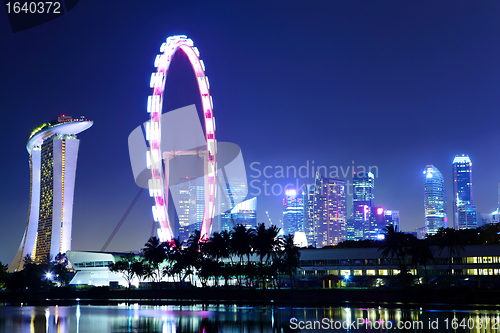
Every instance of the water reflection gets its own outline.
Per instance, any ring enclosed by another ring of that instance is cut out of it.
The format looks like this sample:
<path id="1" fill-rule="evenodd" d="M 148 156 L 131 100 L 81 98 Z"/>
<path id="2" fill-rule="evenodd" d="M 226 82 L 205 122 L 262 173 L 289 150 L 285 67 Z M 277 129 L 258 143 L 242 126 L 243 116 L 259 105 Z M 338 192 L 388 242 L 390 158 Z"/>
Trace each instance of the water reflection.
<path id="1" fill-rule="evenodd" d="M 0 332 L 23 332 L 50 333 L 83 332 L 160 332 L 164 333 L 191 332 L 324 332 L 460 332 L 498 332 L 500 324 L 500 310 L 438 310 L 422 308 L 346 307 L 311 308 L 263 307 L 243 307 L 235 305 L 225 305 L 155 306 L 123 303 L 123 304 L 103 306 L 82 305 L 70 306 L 0 306 Z"/>

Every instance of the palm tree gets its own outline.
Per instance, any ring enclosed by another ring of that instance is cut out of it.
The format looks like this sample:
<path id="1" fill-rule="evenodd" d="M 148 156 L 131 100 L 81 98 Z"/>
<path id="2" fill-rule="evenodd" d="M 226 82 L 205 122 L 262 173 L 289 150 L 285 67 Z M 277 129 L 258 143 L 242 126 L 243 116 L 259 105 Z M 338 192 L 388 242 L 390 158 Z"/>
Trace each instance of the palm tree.
<path id="1" fill-rule="evenodd" d="M 430 246 L 430 242 L 428 238 L 424 240 L 413 239 L 410 243 L 410 247 L 408 251 L 412 260 L 412 264 L 417 270 L 419 265 L 421 265 L 424 267 L 425 275 L 425 284 L 427 284 L 428 280 L 427 264 L 434 259 L 432 251 Z"/>
<path id="2" fill-rule="evenodd" d="M 243 259 L 246 255 L 248 262 L 249 258 L 253 251 L 252 246 L 252 240 L 255 234 L 255 230 L 251 228 L 247 228 L 241 224 L 234 227 L 231 233 L 231 247 L 234 251 L 236 255 L 240 256 L 240 263 L 243 264 Z"/>
<path id="3" fill-rule="evenodd" d="M 221 233 L 215 232 L 210 239 L 206 245 L 206 251 L 212 260 L 215 261 L 220 269 L 220 274 L 214 276 L 215 278 L 215 285 L 218 286 L 219 282 L 219 275 L 222 275 L 223 259 L 230 257 L 230 237 L 228 232 L 224 230 Z M 225 283 L 227 286 L 227 279 L 225 279 Z M 212 269 L 216 266 L 212 265 L 211 267 Z"/>
<path id="4" fill-rule="evenodd" d="M 155 283 L 160 282 L 164 275 L 163 272 L 162 264 L 167 257 L 165 250 L 165 244 L 161 242 L 158 237 L 154 236 L 149 239 L 142 250 L 144 257 L 149 265 L 148 270 L 147 268 L 148 275 Z"/>
<path id="5" fill-rule="evenodd" d="M 298 268 L 300 268 L 300 253 L 299 249 L 295 246 L 294 241 L 294 234 L 284 235 L 283 239 L 281 251 L 283 255 L 281 265 L 283 272 L 288 275 L 290 279 L 292 289 L 294 285 L 293 276 Z"/>
<path id="6" fill-rule="evenodd" d="M 460 243 L 459 234 L 455 229 L 451 228 L 440 228 L 434 237 L 436 237 L 439 241 L 438 245 L 439 249 L 440 256 L 444 249 L 447 249 L 448 255 L 449 271 L 448 269 L 449 279 L 449 287 L 451 287 L 452 265 L 453 257 L 458 255 L 464 250 L 464 246 Z"/>
<path id="7" fill-rule="evenodd" d="M 252 243 L 255 236 L 255 230 L 252 228 L 247 228 L 241 224 L 234 227 L 231 233 L 231 240 L 230 247 L 234 252 L 240 259 L 239 266 L 235 270 L 238 281 L 241 287 L 241 280 L 243 275 L 244 277 L 246 271 L 244 267 L 243 259 L 246 255 L 247 259 L 247 265 L 250 261 L 250 257 L 253 252 Z M 249 278 L 247 275 L 247 284 Z"/>
<path id="8" fill-rule="evenodd" d="M 268 272 L 267 266 L 270 258 L 277 249 L 279 228 L 273 225 L 268 228 L 266 228 L 264 223 L 260 223 L 255 230 L 255 235 L 252 240 L 252 247 L 259 256 L 260 262 L 258 268 L 258 274 L 262 279 L 262 283 L 265 287 L 265 283 L 264 279 Z M 264 259 L 266 256 L 266 265 L 264 265 Z"/>
<path id="9" fill-rule="evenodd" d="M 403 261 L 406 255 L 405 246 L 406 248 L 406 236 L 403 232 L 397 231 L 397 228 L 392 225 L 387 225 L 384 230 L 385 234 L 384 246 L 383 244 L 378 250 L 383 252 L 381 254 L 384 259 L 389 256 L 393 259 L 394 257 Z"/>
<path id="10" fill-rule="evenodd" d="M 276 249 L 278 243 L 277 238 L 279 232 L 279 228 L 273 224 L 268 228 L 266 228 L 264 223 L 260 223 L 255 230 L 255 237 L 253 237 L 252 247 L 253 247 L 255 252 L 259 255 L 261 266 L 265 257 L 267 256 L 266 263 Z"/>
<path id="11" fill-rule="evenodd" d="M 187 268 L 186 258 L 187 256 L 186 252 L 183 248 L 183 242 L 181 242 L 179 237 L 173 239 L 170 243 L 165 244 L 166 252 L 167 257 L 171 264 L 167 272 L 171 274 L 175 277 L 176 274 L 179 279 L 179 287 L 182 288 L 183 283 L 183 274 Z"/>
<path id="12" fill-rule="evenodd" d="M 385 226 L 385 238 L 384 243 L 379 249 L 381 252 L 382 258 L 386 259 L 390 255 L 391 259 L 397 258 L 399 263 L 398 268 L 400 272 L 398 275 L 401 283 L 405 286 L 409 282 L 408 280 L 412 277 L 407 267 L 405 262 L 405 258 L 407 254 L 408 248 L 409 236 L 404 233 L 396 230 L 398 229 L 392 225 Z"/>

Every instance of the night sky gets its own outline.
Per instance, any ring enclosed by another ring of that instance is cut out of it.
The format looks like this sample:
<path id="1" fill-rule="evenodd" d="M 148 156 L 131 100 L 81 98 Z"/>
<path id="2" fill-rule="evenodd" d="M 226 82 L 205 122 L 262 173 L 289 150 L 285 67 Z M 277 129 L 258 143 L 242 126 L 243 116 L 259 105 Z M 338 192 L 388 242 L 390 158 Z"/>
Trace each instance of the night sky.
<path id="1" fill-rule="evenodd" d="M 148 119 L 146 105 L 153 62 L 161 44 L 169 35 L 184 34 L 191 38 L 200 51 L 210 82 L 217 125 L 216 139 L 233 143 L 241 147 L 250 180 L 268 181 L 276 191 L 294 179 L 255 177 L 258 173 L 250 168 L 252 162 L 261 162 L 258 168 L 284 166 L 324 165 L 328 167 L 378 166 L 378 176 L 375 181 L 375 204 L 400 211 L 402 231 L 413 231 L 424 224 L 423 193 L 423 169 L 431 163 L 442 172 L 448 194 L 448 217 L 452 221 L 452 160 L 456 154 L 469 154 L 473 163 L 474 201 L 480 213 L 490 213 L 497 208 L 497 187 L 500 180 L 500 92 L 500 2 L 496 1 L 162 1 L 94 1 L 84 0 L 65 15 L 38 27 L 15 33 L 11 32 L 5 11 L 0 10 L 0 139 L 1 143 L 0 184 L 0 262 L 10 263 L 19 245 L 28 217 L 29 189 L 29 163 L 25 144 L 34 127 L 64 114 L 94 120 L 94 126 L 79 135 L 80 143 L 76 181 L 73 220 L 73 250 L 100 250 L 138 191 L 133 178 L 128 153 L 127 138 L 131 131 Z M 128 251 L 140 249 L 151 234 L 151 200 L 145 191 L 107 250 Z M 178 56 L 169 75 L 164 110 L 200 102 L 195 94 L 194 77 L 184 57 Z M 265 212 L 269 211 L 273 223 L 279 224 L 282 217 L 282 196 L 259 195 L 258 221 L 269 223 Z"/>

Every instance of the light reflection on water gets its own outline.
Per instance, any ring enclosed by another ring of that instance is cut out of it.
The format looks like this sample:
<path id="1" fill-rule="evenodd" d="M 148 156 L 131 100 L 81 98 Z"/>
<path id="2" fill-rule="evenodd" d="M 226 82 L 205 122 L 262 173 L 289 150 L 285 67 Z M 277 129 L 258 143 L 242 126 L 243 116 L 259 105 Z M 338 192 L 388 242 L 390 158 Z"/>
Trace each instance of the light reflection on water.
<path id="1" fill-rule="evenodd" d="M 194 332 L 324 332 L 480 332 L 498 332 L 500 324 L 500 310 L 438 310 L 421 308 L 347 307 L 296 308 L 282 307 L 244 307 L 233 305 L 191 305 L 187 306 L 171 305 L 155 306 L 123 303 L 116 305 L 97 306 L 87 305 L 63 306 L 0 306 L 0 332 L 34 332 L 38 333 L 95 332 L 159 332 L 163 333 Z"/>

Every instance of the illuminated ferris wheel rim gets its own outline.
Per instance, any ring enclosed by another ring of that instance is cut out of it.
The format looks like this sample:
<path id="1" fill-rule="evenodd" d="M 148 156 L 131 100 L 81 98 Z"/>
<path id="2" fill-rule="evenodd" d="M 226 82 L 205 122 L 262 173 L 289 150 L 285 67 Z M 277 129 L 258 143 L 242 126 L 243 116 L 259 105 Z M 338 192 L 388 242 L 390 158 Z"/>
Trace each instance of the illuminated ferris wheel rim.
<path id="1" fill-rule="evenodd" d="M 200 235 L 202 240 L 210 236 L 212 220 L 215 212 L 216 178 L 216 154 L 217 146 L 215 136 L 215 119 L 213 115 L 213 102 L 210 94 L 208 78 L 205 73 L 205 66 L 200 58 L 198 49 L 193 46 L 193 41 L 183 35 L 169 37 L 160 47 L 160 54 L 155 57 L 154 65 L 158 70 L 152 73 L 149 87 L 153 89 L 153 94 L 149 96 L 147 110 L 151 117 L 146 129 L 146 135 L 149 142 L 149 149 L 147 153 L 147 163 L 151 171 L 151 178 L 148 185 L 150 196 L 155 198 L 155 203 L 152 208 L 154 220 L 159 223 L 158 236 L 162 242 L 171 242 L 174 238 L 168 215 L 168 188 L 167 191 L 164 183 L 168 184 L 168 175 L 164 174 L 162 165 L 163 153 L 161 149 L 161 117 L 166 80 L 171 62 L 176 52 L 181 49 L 188 58 L 197 80 L 202 106 L 205 125 L 206 149 L 204 177 L 205 189 L 205 205 Z"/>

